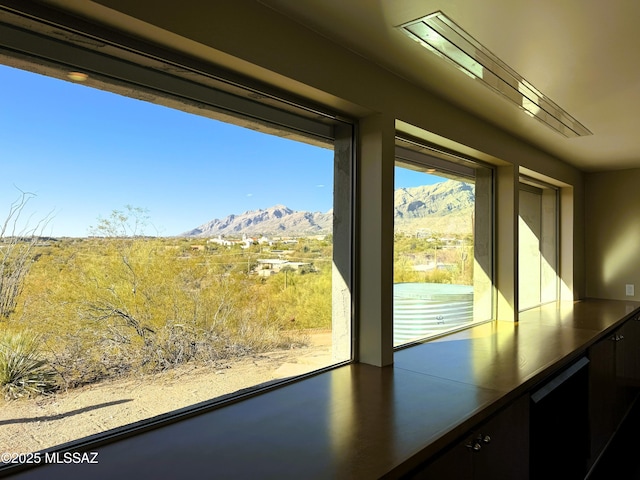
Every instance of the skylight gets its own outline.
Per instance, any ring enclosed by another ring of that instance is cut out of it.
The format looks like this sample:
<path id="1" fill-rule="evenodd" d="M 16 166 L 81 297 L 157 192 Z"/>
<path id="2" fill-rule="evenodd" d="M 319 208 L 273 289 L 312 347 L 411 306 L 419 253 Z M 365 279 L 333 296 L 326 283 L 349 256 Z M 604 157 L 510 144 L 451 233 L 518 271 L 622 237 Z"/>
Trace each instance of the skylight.
<path id="1" fill-rule="evenodd" d="M 588 129 L 538 90 L 440 11 L 399 26 L 404 33 L 435 54 L 452 62 L 464 73 L 496 91 L 530 115 L 566 137 L 586 136 L 593 134 Z"/>

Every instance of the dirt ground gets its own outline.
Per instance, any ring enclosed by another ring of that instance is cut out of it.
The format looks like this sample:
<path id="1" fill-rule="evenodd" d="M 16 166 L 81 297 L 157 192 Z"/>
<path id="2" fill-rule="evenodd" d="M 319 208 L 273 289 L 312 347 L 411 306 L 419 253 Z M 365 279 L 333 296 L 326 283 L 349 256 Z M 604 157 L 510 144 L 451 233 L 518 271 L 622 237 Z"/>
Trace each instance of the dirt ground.
<path id="1" fill-rule="evenodd" d="M 159 374 L 110 381 L 58 393 L 52 396 L 8 401 L 0 400 L 0 452 L 26 453 L 40 450 L 155 416 L 263 383 L 309 372 L 331 364 L 331 333 L 312 333 L 309 346 L 301 349 L 276 351 L 249 358 L 233 361 L 214 367 L 187 365 Z"/>

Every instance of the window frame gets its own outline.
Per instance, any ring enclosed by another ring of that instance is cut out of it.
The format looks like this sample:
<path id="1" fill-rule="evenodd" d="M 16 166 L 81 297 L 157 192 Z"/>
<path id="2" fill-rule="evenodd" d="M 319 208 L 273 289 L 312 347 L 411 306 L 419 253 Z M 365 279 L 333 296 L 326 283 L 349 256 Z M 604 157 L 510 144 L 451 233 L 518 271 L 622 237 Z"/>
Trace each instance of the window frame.
<path id="1" fill-rule="evenodd" d="M 0 63 L 13 67 L 67 80 L 66 74 L 71 71 L 82 71 L 90 76 L 86 85 L 222 121 L 315 145 L 332 144 L 334 152 L 332 318 L 338 315 L 345 317 L 347 323 L 341 332 L 333 333 L 333 343 L 348 333 L 349 358 L 318 370 L 239 393 L 226 395 L 160 415 L 48 448 L 49 452 L 94 447 L 197 415 L 354 362 L 357 331 L 355 327 L 356 309 L 355 269 L 356 221 L 356 124 L 354 120 L 261 83 L 183 56 L 89 24 L 80 19 L 64 16 L 45 8 L 55 21 L 48 21 L 19 14 L 0 7 Z M 10 469 L 12 465 L 0 465 L 0 472 Z M 336 279 L 340 280 L 339 291 L 335 291 Z M 40 13 L 41 7 L 33 7 Z"/>
<path id="2" fill-rule="evenodd" d="M 410 137 L 396 132 L 394 166 L 398 167 L 398 159 L 402 163 L 419 167 L 433 167 L 438 171 L 451 174 L 453 178 L 459 179 L 472 178 L 476 184 L 476 171 L 481 170 L 489 175 L 488 186 L 491 194 L 486 208 L 490 209 L 488 226 L 489 254 L 488 270 L 487 274 L 490 285 L 487 295 L 490 305 L 486 308 L 490 313 L 489 318 L 477 320 L 467 324 L 405 343 L 394 347 L 394 352 L 403 349 L 482 324 L 496 320 L 497 305 L 496 268 L 496 228 L 495 216 L 496 168 L 492 165 L 477 159 L 466 156 L 423 141 L 416 140 Z M 475 253 L 475 235 L 474 237 L 474 255 Z M 476 308 L 474 303 L 474 318 Z"/>

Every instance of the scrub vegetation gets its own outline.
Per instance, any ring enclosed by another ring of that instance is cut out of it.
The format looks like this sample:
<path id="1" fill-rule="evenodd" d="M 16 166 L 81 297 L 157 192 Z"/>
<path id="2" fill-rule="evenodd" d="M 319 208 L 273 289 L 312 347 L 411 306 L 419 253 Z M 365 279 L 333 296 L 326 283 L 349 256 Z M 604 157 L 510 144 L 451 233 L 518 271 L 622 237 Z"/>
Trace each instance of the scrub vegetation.
<path id="1" fill-rule="evenodd" d="M 15 268 L 23 268 L 17 287 L 12 287 L 13 302 L 0 316 L 0 386 L 7 398 L 45 393 L 62 388 L 72 388 L 115 377 L 165 370 L 187 362 L 214 363 L 219 360 L 245 356 L 276 349 L 304 346 L 309 329 L 331 329 L 331 240 L 301 239 L 291 244 L 243 248 L 239 245 L 225 246 L 208 243 L 204 239 L 145 237 L 146 215 L 144 210 L 128 207 L 98 221 L 89 238 L 44 238 L 35 234 L 18 236 L 5 233 L 0 240 L 2 256 L 2 289 Z M 298 269 L 287 268 L 267 276 L 259 274 L 258 259 L 275 256 L 274 250 L 285 251 L 287 261 L 305 263 Z"/>
<path id="2" fill-rule="evenodd" d="M 419 236 L 414 234 L 396 233 L 394 237 L 394 283 L 414 282 L 468 285 L 473 285 L 473 268 L 474 256 L 472 234 L 442 234 L 434 233 L 427 236 Z"/>

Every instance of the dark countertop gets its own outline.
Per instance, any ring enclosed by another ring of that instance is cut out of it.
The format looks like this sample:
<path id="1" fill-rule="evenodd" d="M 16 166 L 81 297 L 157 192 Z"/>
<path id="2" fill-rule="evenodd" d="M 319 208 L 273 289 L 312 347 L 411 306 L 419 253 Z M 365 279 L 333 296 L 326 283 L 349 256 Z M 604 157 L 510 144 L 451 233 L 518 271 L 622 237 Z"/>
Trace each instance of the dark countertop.
<path id="1" fill-rule="evenodd" d="M 12 478 L 82 479 L 145 478 L 375 478 L 399 475 L 411 466 L 427 458 L 503 406 L 582 355 L 590 345 L 610 332 L 640 308 L 640 302 L 586 300 L 559 306 L 553 304 L 523 312 L 518 323 L 490 322 L 396 352 L 394 366 L 381 368 L 360 364 L 343 366 L 250 398 L 109 444 L 86 450 L 99 452 L 97 465 L 47 465 L 16 473 Z"/>

